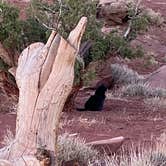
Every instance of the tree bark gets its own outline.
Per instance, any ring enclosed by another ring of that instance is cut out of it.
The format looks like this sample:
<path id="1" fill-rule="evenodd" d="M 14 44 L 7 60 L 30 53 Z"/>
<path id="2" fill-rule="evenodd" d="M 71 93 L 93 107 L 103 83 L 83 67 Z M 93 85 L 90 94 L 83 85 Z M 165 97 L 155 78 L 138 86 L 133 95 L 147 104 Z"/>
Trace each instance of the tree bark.
<path id="1" fill-rule="evenodd" d="M 0 159 L 0 165 L 8 159 L 8 165 L 24 166 L 24 165 L 28 166 L 35 165 L 33 166 L 44 165 L 58 165 L 55 163 L 56 145 L 57 131 L 60 117 L 64 104 L 72 88 L 74 77 L 74 67 L 76 56 L 78 52 L 82 36 L 85 30 L 87 20 L 84 16 L 79 22 L 75 29 L 71 32 L 67 40 L 63 39 L 60 35 L 53 31 L 45 45 L 42 43 L 36 43 L 32 44 L 23 51 L 19 58 L 17 71 L 16 72 L 16 79 L 19 90 L 19 103 L 17 115 L 16 128 L 16 135 L 14 141 L 7 147 L 0 150 Z"/>

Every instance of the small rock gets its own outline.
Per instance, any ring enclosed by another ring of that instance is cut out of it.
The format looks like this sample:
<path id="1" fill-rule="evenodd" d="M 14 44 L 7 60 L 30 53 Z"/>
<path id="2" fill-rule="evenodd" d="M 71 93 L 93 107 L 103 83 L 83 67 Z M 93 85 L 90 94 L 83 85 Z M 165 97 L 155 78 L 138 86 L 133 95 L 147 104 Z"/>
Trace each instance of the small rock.
<path id="1" fill-rule="evenodd" d="M 127 16 L 128 12 L 128 8 L 127 4 L 125 0 L 118 0 L 120 1 L 111 0 L 107 1 L 101 0 L 98 7 L 97 17 L 99 18 L 103 18 L 105 20 L 105 24 L 110 25 L 116 25 L 123 24 L 124 21 Z"/>

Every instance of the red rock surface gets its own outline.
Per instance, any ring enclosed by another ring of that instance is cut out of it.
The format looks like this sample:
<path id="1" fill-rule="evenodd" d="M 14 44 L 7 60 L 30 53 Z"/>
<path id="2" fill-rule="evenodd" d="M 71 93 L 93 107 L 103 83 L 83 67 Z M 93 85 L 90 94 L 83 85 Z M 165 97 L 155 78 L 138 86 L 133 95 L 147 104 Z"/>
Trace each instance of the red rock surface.
<path id="1" fill-rule="evenodd" d="M 161 67 L 155 71 L 146 78 L 147 82 L 148 83 L 150 87 L 155 88 L 161 88 L 166 89 L 166 65 L 165 65 Z"/>

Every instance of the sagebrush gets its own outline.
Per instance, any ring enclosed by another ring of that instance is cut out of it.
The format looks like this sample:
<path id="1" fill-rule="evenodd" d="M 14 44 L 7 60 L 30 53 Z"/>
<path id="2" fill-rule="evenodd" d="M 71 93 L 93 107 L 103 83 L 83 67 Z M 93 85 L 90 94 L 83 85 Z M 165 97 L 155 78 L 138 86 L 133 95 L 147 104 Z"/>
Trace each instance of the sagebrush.
<path id="1" fill-rule="evenodd" d="M 166 89 L 160 88 L 152 88 L 146 83 L 138 83 L 134 84 L 131 84 L 125 87 L 124 87 L 122 92 L 124 96 L 142 96 L 151 98 L 153 97 L 166 98 Z"/>
<path id="2" fill-rule="evenodd" d="M 144 78 L 143 76 L 138 74 L 137 72 L 132 70 L 133 69 L 128 68 L 128 66 L 124 65 L 116 64 L 112 64 L 111 67 L 111 73 L 112 77 L 115 82 L 115 83 L 120 84 L 131 84 L 141 82 L 143 82 Z"/>

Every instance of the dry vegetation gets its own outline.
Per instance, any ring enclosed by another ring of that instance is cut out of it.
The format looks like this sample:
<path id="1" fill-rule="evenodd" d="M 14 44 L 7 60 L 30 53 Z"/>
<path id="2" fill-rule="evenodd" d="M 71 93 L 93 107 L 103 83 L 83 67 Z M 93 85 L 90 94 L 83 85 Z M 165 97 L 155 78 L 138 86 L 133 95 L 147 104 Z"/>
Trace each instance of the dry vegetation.
<path id="1" fill-rule="evenodd" d="M 164 132 L 158 140 L 156 147 L 150 147 L 147 151 L 143 146 L 135 150 L 136 148 L 130 149 L 128 153 L 122 151 L 120 155 L 106 156 L 108 155 L 102 155 L 91 147 L 86 145 L 85 140 L 77 137 L 73 137 L 68 134 L 65 134 L 58 137 L 58 155 L 57 157 L 60 164 L 67 161 L 73 160 L 77 161 L 81 164 L 87 164 L 90 166 L 96 165 L 100 166 L 165 166 L 166 164 L 166 135 Z M 111 73 L 116 84 L 124 87 L 119 89 L 121 90 L 107 94 L 107 99 L 117 98 L 120 100 L 126 100 L 125 97 L 128 96 L 134 97 L 137 96 L 141 96 L 145 98 L 144 103 L 150 106 L 161 107 L 166 108 L 166 89 L 158 89 L 160 88 L 152 89 L 145 81 L 144 76 L 139 74 L 131 69 L 127 65 L 111 64 L 110 69 Z M 138 53 L 142 54 L 142 50 L 135 50 L 128 45 L 128 41 L 113 35 L 114 36 L 110 36 L 109 42 L 112 43 L 111 47 L 112 51 L 122 55 L 122 57 L 133 58 L 137 57 Z M 146 29 L 146 22 L 148 19 L 148 23 L 159 26 L 164 22 L 164 20 L 160 13 L 156 13 L 151 9 L 146 9 L 139 18 L 134 20 L 135 25 L 138 30 L 141 26 Z M 102 37 L 102 42 L 97 44 L 101 44 L 102 52 L 94 49 L 92 53 L 97 53 L 95 58 L 93 54 L 91 59 L 97 60 L 95 59 L 105 58 L 105 54 L 108 50 L 108 48 L 102 47 L 102 44 L 109 41 L 103 41 Z M 91 120 L 80 117 L 77 121 L 78 121 L 80 125 L 84 125 L 86 127 L 98 123 L 96 119 L 91 119 Z M 94 70 L 89 72 L 85 73 L 83 77 L 85 86 L 89 82 L 94 79 L 96 74 Z M 4 138 L 3 144 L 8 144 L 13 139 L 13 135 L 11 131 L 7 130 L 6 136 Z M 70 120 L 70 122 L 67 118 L 60 124 L 60 128 L 63 128 L 65 126 L 69 126 L 74 120 Z M 34 20 L 28 20 L 29 26 L 33 28 Z M 46 35 L 46 31 L 45 28 L 40 28 L 40 33 Z M 156 62 L 153 56 L 149 61 L 151 63 L 156 63 Z M 19 46 L 20 51 L 23 46 Z M 28 37 L 31 38 L 31 34 L 30 33 Z M 37 28 L 40 25 L 36 24 Z M 99 123 L 104 123 L 104 118 L 102 122 Z M 144 19 L 142 21 L 142 15 Z M 92 33 L 89 30 L 88 33 Z M 44 35 L 44 40 L 46 37 Z M 13 40 L 15 41 L 15 37 Z M 22 45 L 22 41 L 20 41 Z"/>
<path id="2" fill-rule="evenodd" d="M 58 151 L 57 156 L 58 162 L 62 164 L 63 163 L 69 161 L 76 161 L 80 163 L 81 164 L 85 164 L 89 166 L 93 166 L 97 164 L 97 166 L 165 166 L 166 162 L 166 143 L 165 145 L 166 138 L 166 134 L 164 133 L 157 139 L 157 143 L 158 142 L 156 146 L 152 148 L 152 146 L 147 149 L 148 148 L 145 149 L 143 145 L 140 145 L 137 151 L 133 145 L 133 148 L 129 149 L 127 154 L 126 155 L 126 151 L 122 149 L 120 154 L 118 155 L 107 156 L 106 154 L 101 154 L 96 150 L 94 150 L 91 146 L 87 146 L 84 139 L 78 138 L 80 137 L 70 135 L 66 133 L 64 134 L 59 136 L 58 139 L 58 147 L 57 145 Z M 4 138 L 3 144 L 7 145 L 14 137 L 13 138 L 13 133 L 8 129 Z"/>
<path id="3" fill-rule="evenodd" d="M 79 136 L 70 135 L 67 133 L 64 134 L 59 136 L 58 135 L 57 148 L 57 158 L 58 162 L 60 165 L 65 162 L 70 161 L 76 161 L 80 163 L 81 164 L 86 164 L 93 161 L 93 163 L 98 156 L 98 154 L 99 154 L 97 150 L 93 149 L 90 145 L 86 145 L 85 140 L 82 138 L 77 137 Z M 4 139 L 2 143 L 4 145 L 9 145 L 14 139 L 14 135 L 10 129 L 7 129 Z"/>

